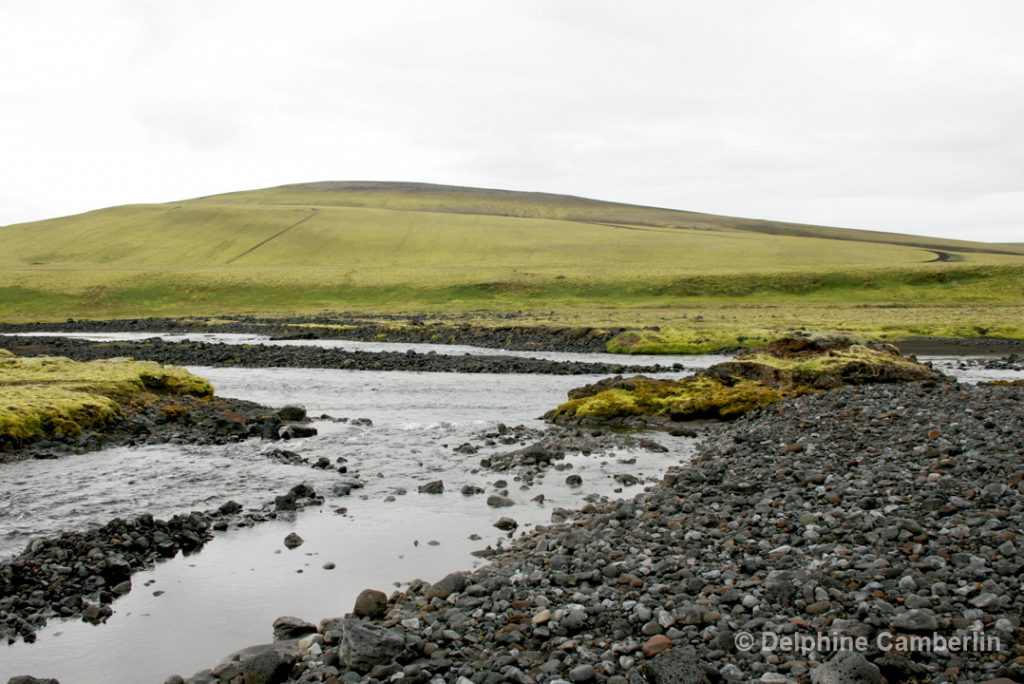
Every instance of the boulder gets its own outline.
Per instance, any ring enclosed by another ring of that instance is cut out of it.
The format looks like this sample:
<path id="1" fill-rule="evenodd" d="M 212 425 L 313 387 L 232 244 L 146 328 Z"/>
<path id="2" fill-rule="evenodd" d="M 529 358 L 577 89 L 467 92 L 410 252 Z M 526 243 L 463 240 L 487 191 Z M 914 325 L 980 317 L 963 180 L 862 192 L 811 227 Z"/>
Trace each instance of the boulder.
<path id="1" fill-rule="evenodd" d="M 305 425 L 289 424 L 281 428 L 279 432 L 280 438 L 286 440 L 304 438 L 315 436 L 319 433 L 316 428 Z"/>
<path id="2" fill-rule="evenodd" d="M 354 607 L 353 612 L 357 617 L 378 618 L 382 617 L 386 614 L 388 601 L 386 594 L 380 591 L 372 589 L 364 589 L 357 597 Z"/>
<path id="3" fill-rule="evenodd" d="M 448 575 L 432 585 L 426 590 L 425 594 L 427 598 L 436 598 L 446 599 L 453 593 L 463 593 L 468 585 L 468 581 L 465 574 L 457 572 Z"/>
<path id="4" fill-rule="evenodd" d="M 307 416 L 307 411 L 305 407 L 299 404 L 289 404 L 278 410 L 277 415 L 282 421 L 289 422 L 299 422 L 305 420 Z"/>
<path id="5" fill-rule="evenodd" d="M 277 650 L 273 648 L 267 648 L 241 661 L 240 663 L 244 684 L 280 684 L 287 681 L 292 667 L 292 661 L 286 658 Z"/>
<path id="6" fill-rule="evenodd" d="M 434 480 L 418 487 L 418 492 L 428 494 L 441 494 L 444 490 L 444 484 L 442 480 Z"/>
<path id="7" fill-rule="evenodd" d="M 283 541 L 284 545 L 289 549 L 293 549 L 296 548 L 304 543 L 304 539 L 296 533 L 292 532 L 285 537 Z"/>
<path id="8" fill-rule="evenodd" d="M 283 616 L 276 619 L 273 624 L 274 641 L 282 641 L 300 638 L 303 636 L 317 632 L 317 626 L 295 617 L 289 616 Z"/>
<path id="9" fill-rule="evenodd" d="M 510 531 L 516 529 L 518 526 L 518 522 L 510 517 L 501 517 L 493 526 L 502 531 Z"/>
<path id="10" fill-rule="evenodd" d="M 340 660 L 349 668 L 358 672 L 367 673 L 379 665 L 392 663 L 400 656 L 404 649 L 404 637 L 397 632 L 375 625 L 362 622 L 359 618 L 349 617 L 342 619 L 342 636 L 339 651 Z"/>

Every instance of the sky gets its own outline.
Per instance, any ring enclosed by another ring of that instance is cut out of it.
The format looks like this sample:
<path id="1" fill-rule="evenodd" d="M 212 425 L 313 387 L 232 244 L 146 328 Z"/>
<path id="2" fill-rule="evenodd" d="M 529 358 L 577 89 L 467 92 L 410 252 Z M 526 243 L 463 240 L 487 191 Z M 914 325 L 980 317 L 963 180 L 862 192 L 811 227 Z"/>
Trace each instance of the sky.
<path id="1" fill-rule="evenodd" d="M 558 193 L 721 214 L 989 241 L 1024 241 L 1024 4 L 1019 0 L 668 0 L 479 0 L 271 1 L 257 0 L 4 0 L 0 6 L 0 226 L 127 203 L 170 201 L 221 192 L 319 180 L 415 181 Z"/>

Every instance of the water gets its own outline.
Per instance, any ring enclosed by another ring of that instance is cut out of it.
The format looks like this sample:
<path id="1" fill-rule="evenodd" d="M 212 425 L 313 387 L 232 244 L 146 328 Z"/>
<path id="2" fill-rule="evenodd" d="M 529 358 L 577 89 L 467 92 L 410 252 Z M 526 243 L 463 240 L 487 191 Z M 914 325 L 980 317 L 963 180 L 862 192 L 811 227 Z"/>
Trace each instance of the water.
<path id="1" fill-rule="evenodd" d="M 37 643 L 0 648 L 0 681 L 17 674 L 57 677 L 63 684 L 162 681 L 171 673 L 189 675 L 239 648 L 270 641 L 272 620 L 288 614 L 312 621 L 349 612 L 358 592 L 369 586 L 389 592 L 395 583 L 420 578 L 433 582 L 450 572 L 480 565 L 470 552 L 505 539 L 492 525 L 503 514 L 517 519 L 521 532 L 549 520 L 554 507 L 579 508 L 587 495 L 631 497 L 659 479 L 666 468 L 689 459 L 695 441 L 656 435 L 671 451 L 662 454 L 636 450 L 566 458 L 585 485 L 574 490 L 563 482 L 567 473 L 551 470 L 526 491 L 510 474 L 480 470 L 480 458 L 516 447 L 488 447 L 473 455 L 455 453 L 453 448 L 501 422 L 542 427 L 539 415 L 564 399 L 567 389 L 596 380 L 597 376 L 486 375 L 443 373 L 396 373 L 311 369 L 191 368 L 212 381 L 220 395 L 246 398 L 273 405 L 302 401 L 313 415 L 372 419 L 372 427 L 318 420 L 319 436 L 285 445 L 307 457 L 347 458 L 350 474 L 366 482 L 366 487 L 345 498 L 328 497 L 323 507 L 257 526 L 220 534 L 198 554 L 178 557 L 133 577 L 133 591 L 113 604 L 115 614 L 101 627 L 76 621 L 52 622 L 39 632 Z M 251 441 L 227 446 L 166 445 L 139 449 L 120 448 L 53 461 L 29 461 L 7 465 L 0 473 L 8 496 L 0 506 L 0 554 L 17 553 L 29 538 L 104 522 L 112 517 L 147 511 L 163 517 L 195 508 L 209 508 L 231 498 L 247 505 L 259 504 L 302 480 L 328 495 L 331 484 L 348 476 L 272 462 L 261 455 L 268 444 Z M 457 490 L 470 483 L 492 492 L 497 479 L 508 479 L 513 508 L 491 509 L 484 494 L 465 498 Z M 416 487 L 435 478 L 445 482 L 443 495 L 418 494 Z M 287 551 L 281 541 L 292 530 L 307 540 L 298 549 Z M 640 477 L 640 484 L 622 489 L 612 478 L 620 472 Z M 345 517 L 332 512 L 338 505 L 349 508 Z M 543 505 L 531 501 L 540 492 L 547 498 Z"/>

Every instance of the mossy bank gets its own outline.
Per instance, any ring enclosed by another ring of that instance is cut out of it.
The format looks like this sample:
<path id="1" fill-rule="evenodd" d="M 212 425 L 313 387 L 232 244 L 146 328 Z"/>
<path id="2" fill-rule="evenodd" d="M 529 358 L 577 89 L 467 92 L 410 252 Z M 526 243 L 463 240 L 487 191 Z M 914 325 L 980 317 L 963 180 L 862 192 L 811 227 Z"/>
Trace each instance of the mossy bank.
<path id="1" fill-rule="evenodd" d="M 83 362 L 52 356 L 22 358 L 0 348 L 0 463 L 29 457 L 44 458 L 88 451 L 115 444 L 152 444 L 178 439 L 191 442 L 225 442 L 244 438 L 254 433 L 262 434 L 264 423 L 278 419 L 271 409 L 246 401 L 216 398 L 210 383 L 182 368 L 124 358 Z"/>
<path id="2" fill-rule="evenodd" d="M 546 418 L 555 422 L 616 423 L 627 425 L 662 425 L 698 419 L 731 419 L 749 411 L 802 395 L 818 393 L 846 385 L 946 380 L 942 374 L 912 357 L 904 357 L 891 345 L 864 345 L 848 338 L 823 337 L 819 338 L 783 338 L 762 349 L 742 352 L 733 360 L 717 364 L 692 376 L 677 380 L 655 379 L 643 376 L 610 378 L 569 391 L 569 400 L 547 414 Z"/>

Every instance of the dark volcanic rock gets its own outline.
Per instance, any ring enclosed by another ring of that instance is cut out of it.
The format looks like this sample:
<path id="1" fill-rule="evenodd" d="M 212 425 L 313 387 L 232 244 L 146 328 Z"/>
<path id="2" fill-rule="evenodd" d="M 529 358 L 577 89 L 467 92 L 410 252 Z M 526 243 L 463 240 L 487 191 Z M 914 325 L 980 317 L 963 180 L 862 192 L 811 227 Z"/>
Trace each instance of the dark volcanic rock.
<path id="1" fill-rule="evenodd" d="M 289 616 L 283 616 L 276 619 L 273 624 L 273 633 L 275 641 L 282 641 L 300 638 L 305 635 L 317 632 L 317 626 L 295 617 Z"/>
<path id="2" fill-rule="evenodd" d="M 387 596 L 383 592 L 372 589 L 364 589 L 357 597 L 354 607 L 353 612 L 357 617 L 372 618 L 376 618 L 383 617 L 387 610 Z"/>
<path id="3" fill-rule="evenodd" d="M 384 628 L 374 624 L 361 621 L 357 618 L 343 618 L 341 622 L 342 635 L 339 653 L 342 662 L 348 667 L 358 672 L 368 672 L 378 665 L 394 662 L 404 649 L 404 639 L 402 635 L 393 630 Z"/>

